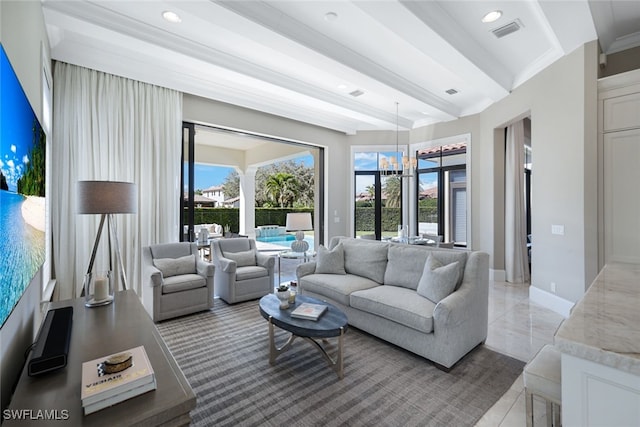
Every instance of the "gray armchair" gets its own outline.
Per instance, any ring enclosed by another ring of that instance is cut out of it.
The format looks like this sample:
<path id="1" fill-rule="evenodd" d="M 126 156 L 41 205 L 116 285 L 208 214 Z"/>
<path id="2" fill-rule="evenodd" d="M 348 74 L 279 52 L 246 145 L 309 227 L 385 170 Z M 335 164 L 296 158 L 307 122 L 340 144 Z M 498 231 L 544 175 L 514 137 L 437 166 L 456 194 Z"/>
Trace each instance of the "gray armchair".
<path id="1" fill-rule="evenodd" d="M 216 292 L 224 301 L 230 304 L 258 298 L 273 292 L 274 284 L 274 275 L 275 257 L 258 252 L 256 248 L 255 240 L 247 238 L 214 239 L 211 245 L 212 259 L 215 269 Z"/>
<path id="2" fill-rule="evenodd" d="M 152 318 L 154 322 L 209 309 L 213 307 L 213 291 L 214 269 L 213 265 L 200 259 L 196 243 L 182 242 L 153 245 L 142 248 L 143 279 L 142 294 L 143 305 Z"/>

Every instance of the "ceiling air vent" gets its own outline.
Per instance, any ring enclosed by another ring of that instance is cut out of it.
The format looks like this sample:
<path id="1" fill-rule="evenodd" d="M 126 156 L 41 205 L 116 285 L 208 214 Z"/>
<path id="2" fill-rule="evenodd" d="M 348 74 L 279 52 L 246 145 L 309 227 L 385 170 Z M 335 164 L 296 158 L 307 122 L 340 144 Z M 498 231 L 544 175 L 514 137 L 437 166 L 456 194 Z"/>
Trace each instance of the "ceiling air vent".
<path id="1" fill-rule="evenodd" d="M 450 95 L 453 95 L 458 93 L 459 92 L 455 89 L 452 88 L 445 91 L 445 92 Z"/>
<path id="2" fill-rule="evenodd" d="M 364 92 L 362 90 L 358 89 L 351 92 L 350 91 L 350 95 L 354 97 L 358 97 L 364 94 Z"/>
<path id="3" fill-rule="evenodd" d="M 497 38 L 501 38 L 506 36 L 519 30 L 524 26 L 522 24 L 518 19 L 498 28 L 492 30 L 492 32 Z"/>

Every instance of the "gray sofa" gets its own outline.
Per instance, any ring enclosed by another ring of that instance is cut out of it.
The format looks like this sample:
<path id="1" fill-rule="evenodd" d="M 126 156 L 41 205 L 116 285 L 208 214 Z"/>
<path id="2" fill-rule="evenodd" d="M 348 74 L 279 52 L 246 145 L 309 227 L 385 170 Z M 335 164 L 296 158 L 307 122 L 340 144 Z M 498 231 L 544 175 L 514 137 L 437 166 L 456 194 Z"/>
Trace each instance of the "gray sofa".
<path id="1" fill-rule="evenodd" d="M 142 248 L 142 262 L 144 282 L 142 288 L 142 299 L 144 307 L 155 322 L 197 312 L 211 309 L 213 305 L 213 290 L 214 268 L 212 264 L 202 261 L 199 256 L 196 243 L 177 242 L 175 243 L 158 244 Z"/>
<path id="2" fill-rule="evenodd" d="M 275 257 L 257 251 L 255 240 L 248 238 L 228 238 L 213 240 L 211 245 L 212 253 L 212 261 L 215 267 L 214 279 L 216 291 L 222 300 L 230 304 L 259 298 L 273 292 L 274 286 L 274 275 Z"/>
<path id="3" fill-rule="evenodd" d="M 435 362 L 439 368 L 447 370 L 471 350 L 486 339 L 488 323 L 488 297 L 489 255 L 483 252 L 462 251 L 341 237 L 333 237 L 327 249 L 319 247 L 317 261 L 298 265 L 297 272 L 300 293 L 331 303 L 345 312 L 351 325 Z M 341 255 L 344 261 L 342 272 L 339 265 Z M 444 294 L 439 291 L 448 287 Z M 427 260 L 430 267 L 425 269 Z"/>

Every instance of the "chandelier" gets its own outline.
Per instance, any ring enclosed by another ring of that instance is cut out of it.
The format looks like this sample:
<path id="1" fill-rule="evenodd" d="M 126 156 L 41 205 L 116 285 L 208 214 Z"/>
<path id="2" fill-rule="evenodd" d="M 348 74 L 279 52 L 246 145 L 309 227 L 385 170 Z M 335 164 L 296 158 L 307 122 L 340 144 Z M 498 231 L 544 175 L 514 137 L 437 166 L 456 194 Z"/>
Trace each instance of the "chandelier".
<path id="1" fill-rule="evenodd" d="M 399 148 L 399 114 L 398 109 L 400 103 L 396 102 L 396 154 L 388 160 L 385 158 L 380 159 L 380 167 L 382 175 L 391 175 L 403 178 L 409 178 L 413 176 L 413 172 L 417 167 L 417 159 L 407 155 L 401 155 Z"/>

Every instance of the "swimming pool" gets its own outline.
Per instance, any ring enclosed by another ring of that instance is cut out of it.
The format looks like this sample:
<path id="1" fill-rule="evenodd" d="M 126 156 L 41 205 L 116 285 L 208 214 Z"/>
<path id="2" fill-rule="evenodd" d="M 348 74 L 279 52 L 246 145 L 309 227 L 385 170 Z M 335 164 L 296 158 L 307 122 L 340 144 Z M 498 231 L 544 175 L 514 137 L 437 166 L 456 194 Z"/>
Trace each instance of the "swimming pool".
<path id="1" fill-rule="evenodd" d="M 272 245 L 276 245 L 284 247 L 290 247 L 292 242 L 295 240 L 295 236 L 292 234 L 287 234 L 285 235 L 274 236 L 266 237 L 257 237 L 255 241 L 261 242 L 268 243 Z M 304 240 L 309 243 L 309 248 L 314 248 L 314 236 L 305 236 Z"/>

